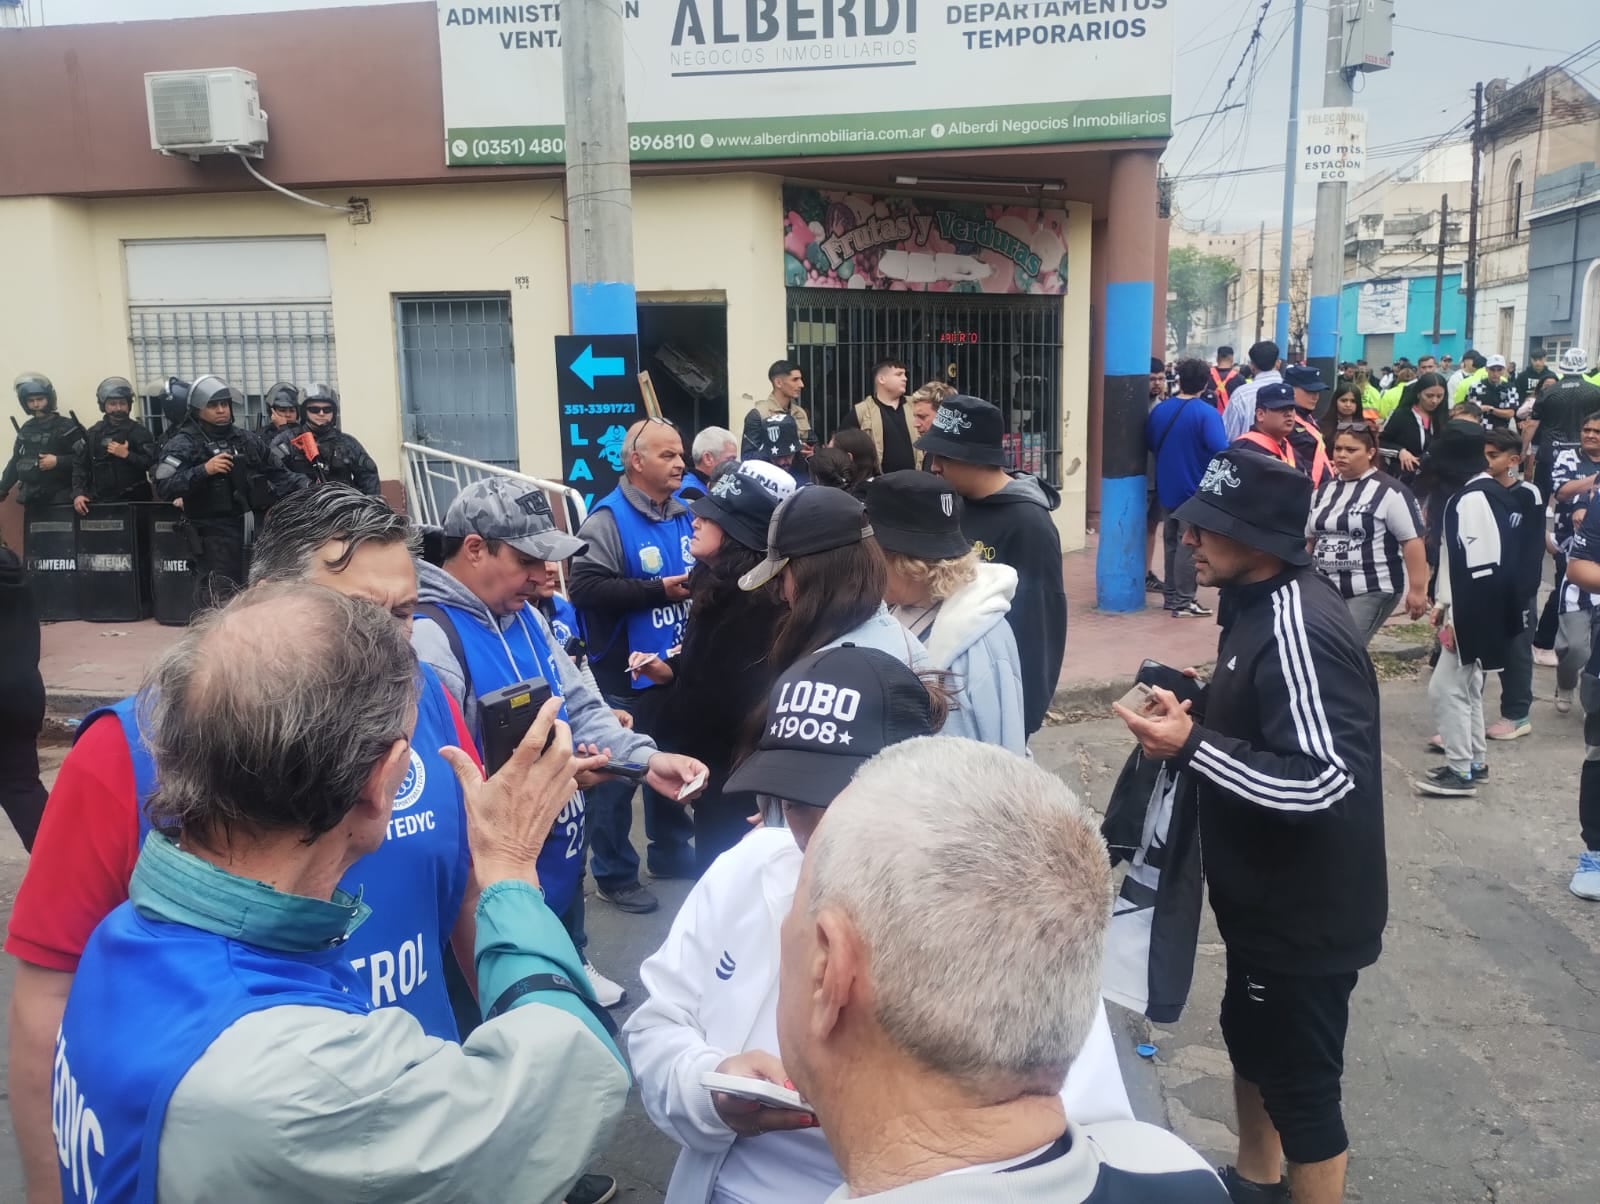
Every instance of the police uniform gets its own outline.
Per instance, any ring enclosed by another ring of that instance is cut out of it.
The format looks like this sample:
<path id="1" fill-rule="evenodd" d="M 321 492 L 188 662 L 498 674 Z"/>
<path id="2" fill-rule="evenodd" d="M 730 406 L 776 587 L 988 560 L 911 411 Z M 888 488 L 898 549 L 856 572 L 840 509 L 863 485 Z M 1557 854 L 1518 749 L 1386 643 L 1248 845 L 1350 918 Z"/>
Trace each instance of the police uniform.
<path id="1" fill-rule="evenodd" d="M 48 378 L 40 374 L 26 373 L 16 379 L 15 388 L 19 404 L 27 412 L 27 398 L 38 396 L 47 397 L 47 407 L 43 412 L 31 415 L 19 428 L 12 458 L 0 479 L 0 498 L 7 496 L 14 485 L 18 487 L 18 500 L 26 507 L 71 503 L 74 466 L 85 447 L 85 433 L 76 419 L 56 412 L 56 392 Z M 57 458 L 54 467 L 44 470 L 38 462 L 47 454 Z"/>
<path id="2" fill-rule="evenodd" d="M 271 454 L 276 464 L 313 482 L 336 481 L 351 485 L 370 497 L 380 495 L 380 480 L 376 464 L 357 439 L 339 429 L 339 399 L 337 391 L 326 385 L 315 384 L 308 389 L 300 410 L 300 424 L 278 431 L 271 439 Z M 322 427 L 310 422 L 306 407 L 318 402 L 331 404 L 334 411 L 333 419 Z M 301 440 L 302 435 L 311 435 L 312 441 Z"/>
<path id="3" fill-rule="evenodd" d="M 232 422 L 215 426 L 202 422 L 200 412 L 207 403 L 225 393 L 235 407 L 243 402 L 242 396 L 213 375 L 196 380 L 187 395 L 188 417 L 165 443 L 155 473 L 155 490 L 161 501 L 181 502 L 196 568 L 196 606 L 220 602 L 246 580 L 246 547 L 253 542 L 256 523 L 275 499 L 301 488 L 305 484 L 274 463 L 262 438 Z M 208 475 L 205 465 L 215 456 L 225 453 L 234 456 L 231 473 Z"/>
<path id="4" fill-rule="evenodd" d="M 97 390 L 97 403 L 103 415 L 108 401 L 121 398 L 130 404 L 130 412 L 125 415 L 108 415 L 87 431 L 85 452 L 73 464 L 73 497 L 87 497 L 90 502 L 147 502 L 153 497 L 148 475 L 158 458 L 155 439 L 149 429 L 131 417 L 132 387 L 126 379 L 114 377 L 103 381 Z M 108 448 L 113 443 L 126 444 L 126 456 L 113 455 Z"/>

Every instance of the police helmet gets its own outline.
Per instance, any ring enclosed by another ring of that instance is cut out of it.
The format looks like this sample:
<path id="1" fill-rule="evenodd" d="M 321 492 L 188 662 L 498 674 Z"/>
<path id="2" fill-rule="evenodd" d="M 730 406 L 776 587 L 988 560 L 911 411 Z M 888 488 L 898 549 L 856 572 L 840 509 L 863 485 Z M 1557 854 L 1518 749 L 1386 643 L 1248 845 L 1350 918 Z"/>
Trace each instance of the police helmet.
<path id="1" fill-rule="evenodd" d="M 30 397 L 43 396 L 47 398 L 47 411 L 54 411 L 57 403 L 56 391 L 50 379 L 42 373 L 24 372 L 15 378 L 14 387 L 17 398 L 24 411 L 28 412 L 27 401 Z"/>
<path id="2" fill-rule="evenodd" d="M 205 375 L 194 381 L 187 391 L 187 407 L 190 412 L 196 414 L 210 404 L 217 401 L 227 401 L 234 406 L 241 406 L 245 400 L 240 393 L 216 375 Z"/>
<path id="3" fill-rule="evenodd" d="M 125 378 L 115 376 L 104 379 L 96 388 L 96 398 L 99 409 L 104 414 L 108 400 L 117 399 L 128 401 L 131 407 L 134 391 L 131 383 Z"/>
<path id="4" fill-rule="evenodd" d="M 264 399 L 267 409 L 298 409 L 299 403 L 299 390 L 295 385 L 285 382 L 278 382 L 270 386 L 265 395 Z"/>
<path id="5" fill-rule="evenodd" d="M 337 421 L 339 414 L 339 395 L 337 390 L 327 383 L 319 382 L 308 385 L 304 392 L 301 404 L 301 419 L 305 420 L 305 406 L 314 402 L 321 402 L 331 404 L 334 410 L 334 420 Z"/>
<path id="6" fill-rule="evenodd" d="M 187 400 L 191 387 L 190 382 L 174 376 L 167 379 L 157 392 L 153 392 L 152 396 L 164 419 L 166 431 L 174 429 L 184 421 L 187 415 Z"/>

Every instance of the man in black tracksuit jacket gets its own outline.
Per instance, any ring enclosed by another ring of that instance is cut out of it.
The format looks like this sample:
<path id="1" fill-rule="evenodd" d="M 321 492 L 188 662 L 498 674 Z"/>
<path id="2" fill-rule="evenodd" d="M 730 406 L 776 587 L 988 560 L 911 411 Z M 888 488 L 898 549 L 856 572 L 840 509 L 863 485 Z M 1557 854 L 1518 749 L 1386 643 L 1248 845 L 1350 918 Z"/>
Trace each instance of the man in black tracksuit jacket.
<path id="1" fill-rule="evenodd" d="M 1339 1104 L 1349 997 L 1359 972 L 1378 958 L 1387 909 L 1378 687 L 1370 660 L 1335 587 L 1309 567 L 1303 536 L 1312 487 L 1303 475 L 1271 458 L 1230 447 L 1214 458 L 1195 496 L 1176 512 L 1195 554 L 1200 583 L 1222 586 L 1217 667 L 1202 702 L 1203 720 L 1191 716 L 1164 690 L 1143 714 L 1117 708 L 1150 757 L 1174 762 L 1197 780 L 1202 857 L 1213 909 L 1228 957 L 1221 1027 L 1235 1070 L 1240 1126 L 1240 1159 L 1222 1176 L 1236 1199 L 1287 1200 L 1279 1179 L 1280 1158 L 1287 1156 L 1295 1204 L 1320 1204 L 1342 1198 L 1347 1142 Z"/>

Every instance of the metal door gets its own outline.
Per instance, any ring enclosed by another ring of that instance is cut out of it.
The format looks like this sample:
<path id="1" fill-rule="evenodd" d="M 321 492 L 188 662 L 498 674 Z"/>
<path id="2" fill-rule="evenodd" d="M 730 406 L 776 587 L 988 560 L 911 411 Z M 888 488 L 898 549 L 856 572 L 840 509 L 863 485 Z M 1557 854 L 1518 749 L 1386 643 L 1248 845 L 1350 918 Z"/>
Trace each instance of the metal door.
<path id="1" fill-rule="evenodd" d="M 789 357 L 803 369 L 807 388 L 803 399 L 820 438 L 826 439 L 839 425 L 845 411 L 869 393 L 872 366 L 883 358 L 899 358 L 906 366 L 910 390 L 936 379 L 997 404 L 1005 415 L 1007 464 L 1033 472 L 1056 485 L 1061 485 L 1062 300 L 1058 297 L 1002 297 L 977 294 L 881 293 L 792 288 L 788 289 Z"/>
<path id="2" fill-rule="evenodd" d="M 400 297 L 397 302 L 400 391 L 405 440 L 514 470 L 518 469 L 513 348 L 509 294 Z"/>

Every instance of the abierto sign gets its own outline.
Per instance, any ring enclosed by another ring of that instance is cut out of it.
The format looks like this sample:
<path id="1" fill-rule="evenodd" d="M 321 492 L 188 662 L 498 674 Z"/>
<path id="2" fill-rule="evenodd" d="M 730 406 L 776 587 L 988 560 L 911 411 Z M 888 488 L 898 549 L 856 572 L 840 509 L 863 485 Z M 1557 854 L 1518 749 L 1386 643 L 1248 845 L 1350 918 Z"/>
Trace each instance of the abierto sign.
<path id="1" fill-rule="evenodd" d="M 632 158 L 683 160 L 835 155 L 1155 137 L 1169 134 L 1173 62 L 1172 0 L 1030 0 L 1026 3 L 938 3 L 927 0 L 625 0 L 626 78 Z M 559 3 L 463 5 L 438 0 L 447 165 L 559 163 L 565 158 Z"/>
<path id="2" fill-rule="evenodd" d="M 1356 180 L 1364 174 L 1367 149 L 1367 116 L 1364 110 L 1345 107 L 1311 109 L 1300 116 L 1298 132 L 1299 152 L 1298 183 L 1335 183 Z"/>

